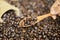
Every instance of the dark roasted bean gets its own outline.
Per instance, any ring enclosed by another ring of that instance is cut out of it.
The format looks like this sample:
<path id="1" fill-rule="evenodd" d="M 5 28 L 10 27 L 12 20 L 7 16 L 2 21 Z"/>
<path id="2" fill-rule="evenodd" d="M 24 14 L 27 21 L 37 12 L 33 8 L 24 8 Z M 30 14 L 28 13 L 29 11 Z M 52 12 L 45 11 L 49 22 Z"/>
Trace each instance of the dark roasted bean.
<path id="1" fill-rule="evenodd" d="M 20 13 L 23 13 L 19 15 L 21 16 L 17 17 L 14 11 L 12 10 L 7 11 L 7 12 L 2 15 L 2 18 L 4 22 L 2 24 L 0 21 L 0 40 L 60 40 L 60 16 L 57 16 L 57 18 L 58 19 L 54 20 L 50 17 L 49 17 L 34 25 L 33 25 L 35 21 L 37 21 L 36 18 L 37 16 L 45 14 L 50 12 L 50 9 L 53 4 L 55 1 L 56 0 L 16 0 L 18 1 L 14 0 L 6 0 L 7 2 L 15 6 L 16 8 L 17 6 L 20 10 Z M 24 28 L 19 26 L 19 22 L 23 19 L 26 18 L 27 18 L 25 21 L 25 25 L 31 25 L 33 26 L 27 27 Z M 30 19 L 30 17 L 31 17 L 31 18 Z"/>

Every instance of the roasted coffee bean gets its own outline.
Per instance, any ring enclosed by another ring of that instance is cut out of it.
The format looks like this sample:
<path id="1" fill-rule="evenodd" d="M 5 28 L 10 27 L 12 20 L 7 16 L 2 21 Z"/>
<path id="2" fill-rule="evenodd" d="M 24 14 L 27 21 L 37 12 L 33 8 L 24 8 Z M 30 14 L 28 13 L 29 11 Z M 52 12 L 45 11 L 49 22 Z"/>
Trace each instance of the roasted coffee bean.
<path id="1" fill-rule="evenodd" d="M 60 18 L 58 15 L 57 18 L 58 19 L 54 20 L 50 17 L 47 18 L 38 23 L 37 23 L 34 25 L 33 25 L 35 21 L 37 21 L 36 18 L 38 16 L 43 15 L 50 12 L 50 9 L 53 4 L 55 1 L 56 0 L 17 0 L 19 1 L 11 0 L 6 0 L 7 2 L 15 6 L 16 8 L 17 6 L 20 10 L 20 14 L 21 13 L 23 14 L 18 17 L 16 15 L 14 11 L 12 10 L 10 10 L 6 12 L 2 15 L 2 18 L 4 22 L 2 24 L 0 21 L 0 40 L 60 40 L 60 28 L 59 21 L 60 23 Z M 27 27 L 24 28 L 19 26 L 19 22 L 23 19 L 26 18 L 27 18 L 25 21 L 25 25 L 31 25 L 33 26 Z M 32 18 L 29 18 L 30 17 Z"/>

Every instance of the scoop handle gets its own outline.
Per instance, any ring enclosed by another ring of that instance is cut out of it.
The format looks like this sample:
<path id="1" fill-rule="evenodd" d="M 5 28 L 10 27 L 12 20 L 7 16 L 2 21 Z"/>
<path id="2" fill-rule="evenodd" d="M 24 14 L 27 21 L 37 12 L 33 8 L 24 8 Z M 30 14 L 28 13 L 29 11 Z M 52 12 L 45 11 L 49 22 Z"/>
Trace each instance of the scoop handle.
<path id="1" fill-rule="evenodd" d="M 37 23 L 42 20 L 50 16 L 52 16 L 51 13 L 50 13 L 40 16 L 37 17 L 37 21 L 34 23 Z"/>

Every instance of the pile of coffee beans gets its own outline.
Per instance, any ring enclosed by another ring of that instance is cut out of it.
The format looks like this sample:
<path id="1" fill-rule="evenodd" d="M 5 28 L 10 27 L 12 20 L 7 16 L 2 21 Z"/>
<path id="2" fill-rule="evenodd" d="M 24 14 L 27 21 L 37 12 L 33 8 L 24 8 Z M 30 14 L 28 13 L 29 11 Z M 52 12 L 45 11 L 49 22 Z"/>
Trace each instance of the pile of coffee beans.
<path id="1" fill-rule="evenodd" d="M 4 21 L 2 24 L 0 21 L 0 40 L 60 40 L 60 23 L 59 25 L 60 21 L 60 15 L 59 17 L 58 15 L 56 20 L 54 20 L 50 17 L 47 18 L 36 24 L 29 27 L 24 27 L 26 28 L 22 27 L 19 27 L 19 23 L 23 18 L 31 16 L 29 17 L 33 17 L 28 21 L 27 22 L 28 18 L 26 21 L 27 21 L 26 24 L 28 24 L 28 26 L 32 19 L 33 22 L 35 22 L 35 18 L 40 15 L 42 15 L 50 12 L 50 9 L 53 4 L 55 1 L 56 0 L 21 0 L 15 1 L 9 0 L 11 1 L 7 0 L 8 2 L 9 3 L 15 6 L 16 8 L 17 6 L 20 10 L 20 13 L 24 14 L 22 15 L 24 16 L 17 17 L 14 12 L 13 10 L 9 10 L 8 12 L 4 13 L 4 16 L 3 14 L 2 18 Z M 33 19 L 34 19 L 34 20 L 33 21 Z M 31 24 L 32 24 L 32 23 L 31 22 Z"/>

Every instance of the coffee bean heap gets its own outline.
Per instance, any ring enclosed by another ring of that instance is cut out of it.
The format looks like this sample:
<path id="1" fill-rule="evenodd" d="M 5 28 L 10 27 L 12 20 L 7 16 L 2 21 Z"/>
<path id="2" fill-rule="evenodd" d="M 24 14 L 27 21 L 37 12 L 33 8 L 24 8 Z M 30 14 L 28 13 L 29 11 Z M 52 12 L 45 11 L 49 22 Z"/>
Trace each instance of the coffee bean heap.
<path id="1" fill-rule="evenodd" d="M 24 27 L 26 28 L 22 27 L 19 27 L 18 23 L 19 25 L 19 23 L 23 18 L 31 16 L 33 18 L 31 19 L 35 19 L 37 16 L 42 15 L 48 13 L 49 13 L 49 11 L 52 5 L 55 1 L 56 0 L 24 0 L 12 1 L 10 0 L 9 3 L 13 5 L 14 5 L 20 9 L 20 13 L 24 14 L 22 15 L 24 16 L 18 17 L 16 16 L 14 12 L 14 11 L 11 10 L 5 13 L 2 17 L 2 19 L 5 21 L 2 23 L 0 23 L 0 40 L 60 40 L 60 15 L 59 17 L 58 15 L 56 20 L 54 20 L 50 17 L 47 18 L 36 24 L 29 27 Z M 27 21 L 26 24 L 29 24 L 30 21 Z M 35 20 L 31 20 L 33 21 Z"/>

